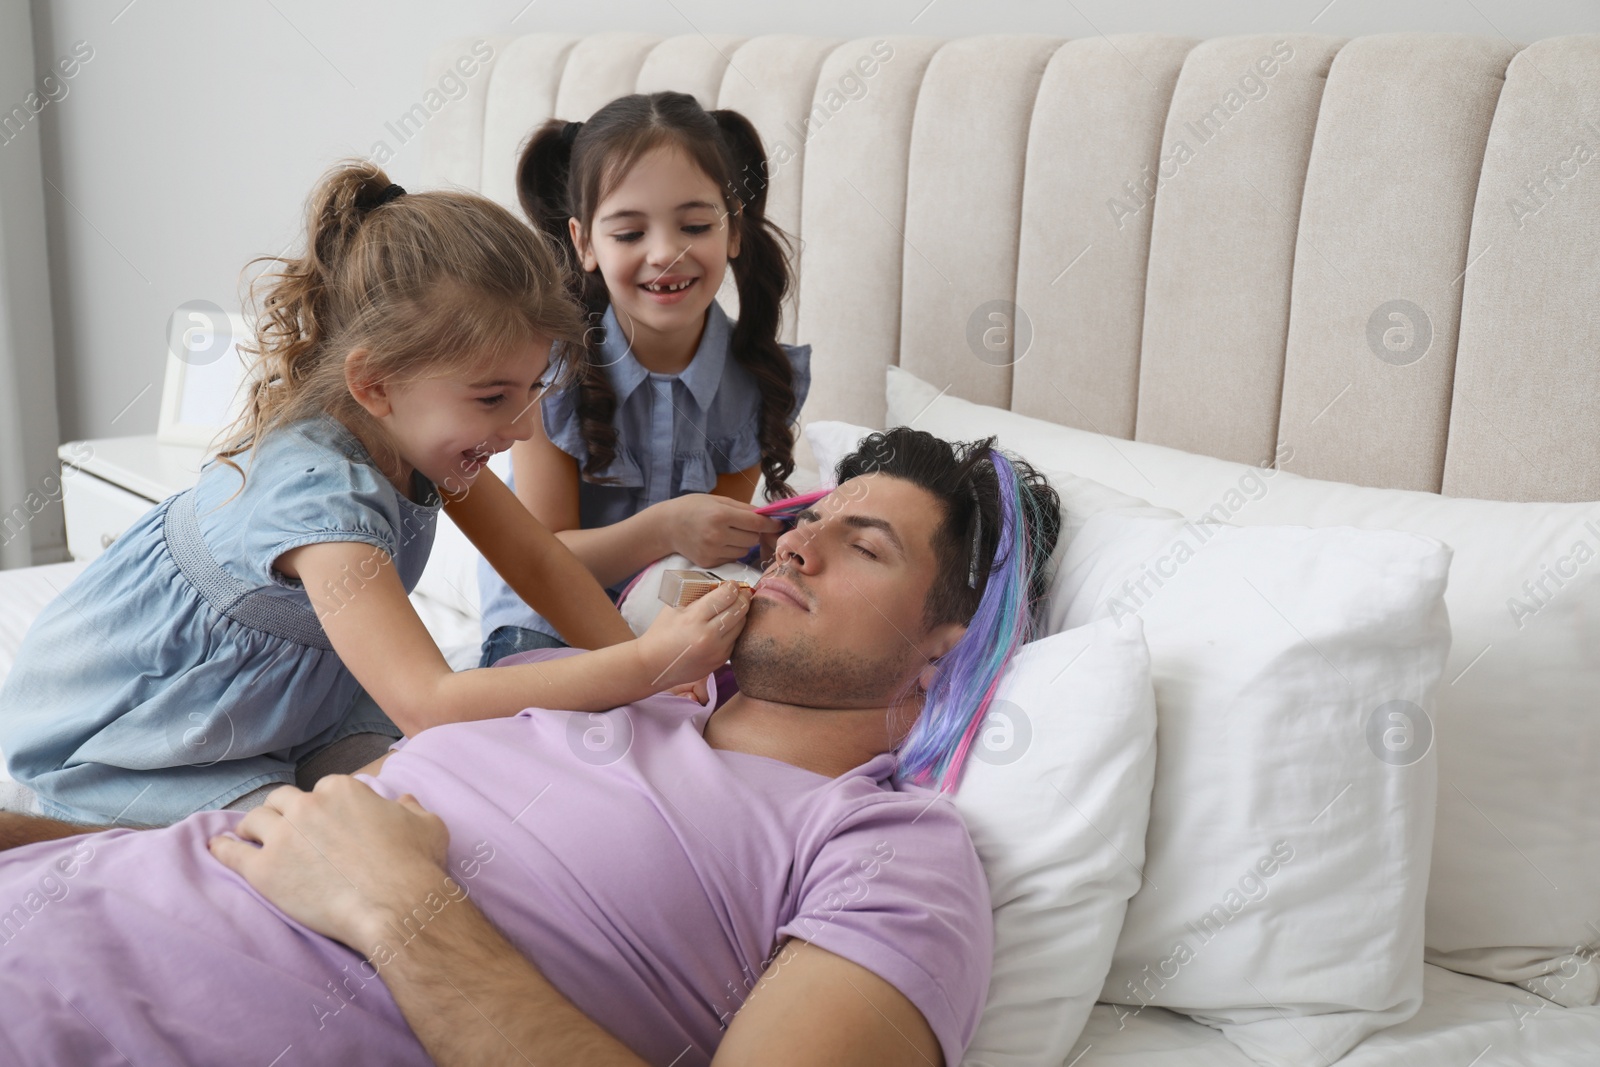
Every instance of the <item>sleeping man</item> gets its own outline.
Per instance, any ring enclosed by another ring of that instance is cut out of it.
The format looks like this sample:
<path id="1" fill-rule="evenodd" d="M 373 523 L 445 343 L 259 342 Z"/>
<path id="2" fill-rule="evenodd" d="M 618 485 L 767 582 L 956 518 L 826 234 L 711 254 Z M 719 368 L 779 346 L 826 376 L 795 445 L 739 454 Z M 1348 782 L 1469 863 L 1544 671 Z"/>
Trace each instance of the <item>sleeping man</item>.
<path id="1" fill-rule="evenodd" d="M 981 444 L 959 447 L 905 428 L 872 437 L 839 465 L 840 486 L 784 537 L 753 599 L 725 584 L 705 600 L 741 632 L 731 660 L 739 691 L 715 708 L 667 694 L 599 715 L 528 708 L 515 717 L 437 726 L 396 747 L 372 776 L 327 778 L 309 794 L 285 786 L 252 813 L 202 812 L 165 829 L 97 831 L 11 815 L 0 827 L 10 841 L 39 840 L 0 857 L 0 1061 L 9 1064 L 661 1064 L 958 1064 L 984 1005 L 993 951 L 989 891 L 960 817 L 932 786 L 953 787 L 1005 652 L 1025 637 L 1060 523 L 1054 491 L 1031 468 Z"/>

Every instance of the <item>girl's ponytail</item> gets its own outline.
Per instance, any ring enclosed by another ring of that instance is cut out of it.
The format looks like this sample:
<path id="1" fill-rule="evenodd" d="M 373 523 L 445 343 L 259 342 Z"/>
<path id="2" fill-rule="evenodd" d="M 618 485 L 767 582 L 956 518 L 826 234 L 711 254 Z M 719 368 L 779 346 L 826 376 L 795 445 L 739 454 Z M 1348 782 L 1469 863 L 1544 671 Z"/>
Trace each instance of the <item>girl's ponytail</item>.
<path id="1" fill-rule="evenodd" d="M 251 389 L 249 410 L 258 424 L 269 423 L 285 390 L 275 388 L 281 382 L 304 381 L 309 375 L 309 364 L 321 351 L 330 327 L 328 308 L 334 279 L 366 214 L 374 210 L 392 183 L 378 166 L 345 165 L 331 171 L 313 195 L 306 224 L 306 255 L 283 262 L 281 269 L 266 277 L 257 295 L 262 314 L 256 321 L 256 349 L 259 355 L 259 373 Z"/>
<path id="2" fill-rule="evenodd" d="M 278 262 L 279 269 L 258 279 L 254 295 L 260 309 L 255 328 L 255 360 L 248 399 L 238 425 L 218 455 L 225 461 L 249 448 L 262 430 L 278 423 L 301 390 L 297 387 L 308 381 L 334 327 L 330 303 L 342 265 L 365 217 L 393 198 L 389 189 L 399 190 L 382 169 L 372 164 L 344 164 L 329 172 L 313 194 L 308 208 L 306 251 L 301 257 L 282 261 L 264 257 L 254 262 Z"/>
<path id="3" fill-rule="evenodd" d="M 577 385 L 576 412 L 588 455 L 582 471 L 594 481 L 604 481 L 596 475 L 616 458 L 617 432 L 614 423 L 617 401 L 609 379 L 594 357 L 600 324 L 610 300 L 599 272 L 586 273 L 571 240 L 569 219 L 578 215 L 568 189 L 574 153 L 583 124 L 553 118 L 536 130 L 523 149 L 517 168 L 518 200 L 531 223 L 561 250 L 574 291 L 587 312 L 588 322 Z"/>
<path id="4" fill-rule="evenodd" d="M 794 431 L 790 420 L 795 398 L 792 365 L 777 340 L 783 302 L 791 280 L 785 235 L 765 216 L 769 165 L 757 131 L 744 116 L 733 110 L 710 111 L 720 130 L 732 164 L 730 196 L 734 197 L 741 251 L 731 263 L 739 298 L 739 315 L 731 340 L 731 353 L 756 379 L 761 394 L 758 433 L 767 500 L 773 500 L 793 495 L 786 479 L 793 473 Z"/>
<path id="5" fill-rule="evenodd" d="M 253 280 L 250 295 L 257 309 L 253 346 L 242 346 L 253 358 L 246 408 L 219 445 L 218 456 L 224 463 L 252 448 L 264 434 L 289 422 L 329 414 L 356 431 L 386 474 L 399 458 L 382 428 L 351 395 L 346 376 L 347 356 L 364 350 L 363 372 L 375 381 L 406 381 L 446 372 L 477 372 L 533 344 L 575 347 L 583 335 L 584 321 L 568 289 L 556 246 L 530 230 L 505 209 L 476 195 L 451 192 L 406 193 L 377 166 L 367 161 L 351 161 L 330 170 L 309 198 L 304 248 L 296 255 L 259 259 L 274 267 Z"/>

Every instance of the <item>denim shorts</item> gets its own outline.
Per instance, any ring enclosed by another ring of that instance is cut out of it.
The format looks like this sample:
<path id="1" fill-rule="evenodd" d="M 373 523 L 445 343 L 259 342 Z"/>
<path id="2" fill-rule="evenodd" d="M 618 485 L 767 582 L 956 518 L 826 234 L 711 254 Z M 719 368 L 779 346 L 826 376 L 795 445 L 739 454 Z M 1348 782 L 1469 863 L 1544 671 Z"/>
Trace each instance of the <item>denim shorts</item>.
<path id="1" fill-rule="evenodd" d="M 536 630 L 510 625 L 497 627 L 483 643 L 479 667 L 489 667 L 500 659 L 518 653 L 539 649 L 564 648 L 569 646 L 559 638 Z"/>

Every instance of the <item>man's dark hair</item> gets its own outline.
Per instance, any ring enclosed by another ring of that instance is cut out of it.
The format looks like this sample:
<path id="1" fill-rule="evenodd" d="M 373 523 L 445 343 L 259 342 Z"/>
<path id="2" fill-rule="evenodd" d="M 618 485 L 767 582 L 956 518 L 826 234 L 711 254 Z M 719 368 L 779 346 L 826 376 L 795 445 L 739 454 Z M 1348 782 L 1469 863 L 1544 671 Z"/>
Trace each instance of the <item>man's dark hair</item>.
<path id="1" fill-rule="evenodd" d="M 990 454 L 995 438 L 953 444 L 924 431 L 899 427 L 863 438 L 856 450 L 839 461 L 836 472 L 837 485 L 866 474 L 883 473 L 912 483 L 931 493 L 941 504 L 944 518 L 932 538 L 938 568 L 925 605 L 924 622 L 928 629 L 946 622 L 969 623 L 978 607 L 996 556 L 1001 528 L 1000 485 Z M 1039 603 L 1046 593 L 1047 565 L 1060 533 L 1059 497 L 1042 474 L 1024 461 L 1007 454 L 1021 481 L 1021 490 L 1033 499 L 1018 504 L 1033 516 L 1029 589 L 1030 606 Z M 977 533 L 977 583 L 969 586 Z"/>

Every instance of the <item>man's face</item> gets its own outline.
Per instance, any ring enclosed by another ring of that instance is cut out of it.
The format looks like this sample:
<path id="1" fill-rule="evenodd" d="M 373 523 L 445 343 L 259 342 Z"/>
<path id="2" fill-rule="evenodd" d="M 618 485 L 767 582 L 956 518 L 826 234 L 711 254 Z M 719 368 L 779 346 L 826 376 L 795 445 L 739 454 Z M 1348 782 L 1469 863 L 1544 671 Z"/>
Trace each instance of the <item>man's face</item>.
<path id="1" fill-rule="evenodd" d="M 938 567 L 932 542 L 942 517 L 939 501 L 924 489 L 890 475 L 875 473 L 852 479 L 801 516 L 798 526 L 778 539 L 776 560 L 763 578 L 750 605 L 748 621 L 733 650 L 732 662 L 741 692 L 752 697 L 815 708 L 840 709 L 883 707 L 893 703 L 929 662 L 953 646 L 965 628 L 953 622 L 925 629 L 924 606 Z"/>

